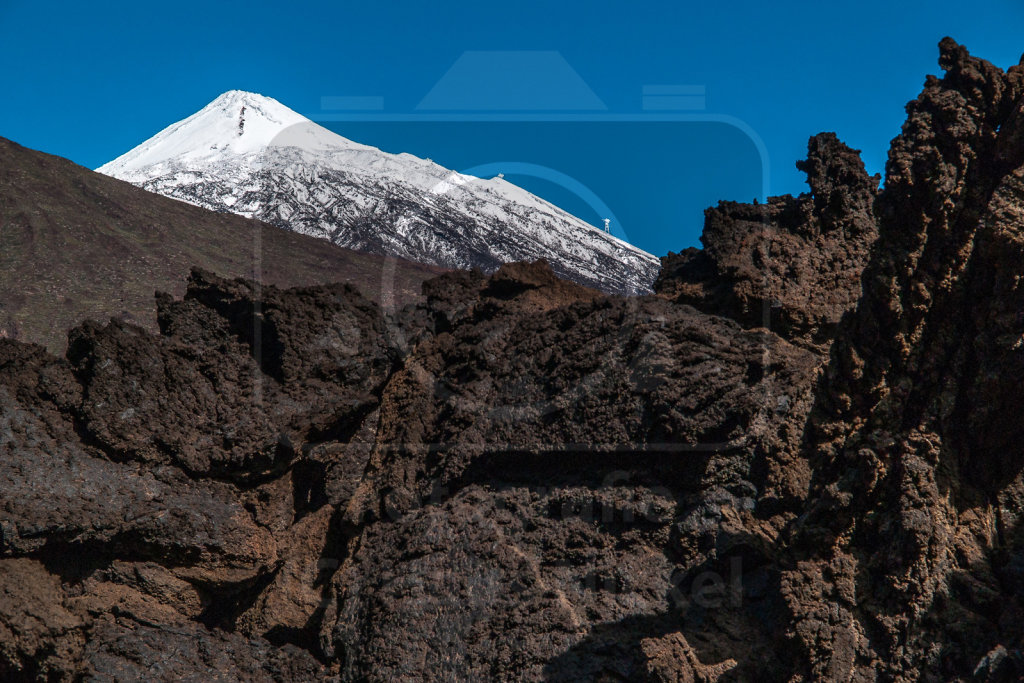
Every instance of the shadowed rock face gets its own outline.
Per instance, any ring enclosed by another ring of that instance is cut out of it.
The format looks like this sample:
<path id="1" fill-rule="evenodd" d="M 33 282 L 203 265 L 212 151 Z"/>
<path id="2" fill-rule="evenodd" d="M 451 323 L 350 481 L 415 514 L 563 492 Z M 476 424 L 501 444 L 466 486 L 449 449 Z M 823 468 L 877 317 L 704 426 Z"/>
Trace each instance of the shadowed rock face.
<path id="1" fill-rule="evenodd" d="M 1024 301 L 1017 275 L 1024 266 L 1024 68 L 1002 72 L 947 39 L 940 45 L 944 78 L 929 78 L 890 154 L 885 189 L 866 175 L 855 153 L 829 134 L 813 137 L 804 163 L 812 192 L 759 205 L 722 204 L 708 211 L 704 250 L 668 256 L 655 296 L 615 298 L 558 279 L 544 263 L 506 265 L 493 275 L 456 271 L 425 282 L 422 302 L 388 315 L 346 284 L 281 290 L 194 270 L 182 299 L 157 295 L 158 335 L 121 321 L 83 323 L 71 331 L 65 360 L 32 345 L 0 339 L 0 678 L 7 680 L 646 680 L 1016 680 L 1024 669 L 1024 557 L 1021 398 Z"/>
<path id="2" fill-rule="evenodd" d="M 519 266 L 469 287 L 458 275 L 433 281 L 431 305 L 474 290 L 473 298 L 444 318 L 444 330 L 420 342 L 383 393 L 378 441 L 363 480 L 346 511 L 346 526 L 354 530 L 347 559 L 333 579 L 333 600 L 322 623 L 321 640 L 349 680 L 392 680 L 429 671 L 453 677 L 588 680 L 608 667 L 634 672 L 639 664 L 613 649 L 563 661 L 558 658 L 585 641 L 594 626 L 633 619 L 647 624 L 652 636 L 673 622 L 672 580 L 687 581 L 686 573 L 740 547 L 760 563 L 776 531 L 755 518 L 756 498 L 770 487 L 799 486 L 800 471 L 784 472 L 782 461 L 794 456 L 818 358 L 764 331 L 745 331 L 737 323 L 657 298 L 605 298 L 552 280 L 540 266 Z M 560 305 L 541 311 L 536 304 L 548 289 Z M 708 520 L 729 518 L 728 529 Z"/>
<path id="3" fill-rule="evenodd" d="M 159 336 L 118 320 L 72 329 L 65 361 L 17 341 L 0 342 L 2 558 L 11 587 L 0 602 L 0 624 L 11 633 L 0 663 L 7 678 L 53 677 L 200 676 L 222 667 L 229 678 L 381 680 L 423 674 L 576 678 L 610 667 L 641 671 L 643 646 L 666 656 L 655 641 L 590 654 L 594 626 L 634 620 L 638 638 L 674 637 L 672 648 L 691 647 L 672 631 L 673 590 L 735 550 L 763 566 L 780 527 L 756 518 L 759 497 L 781 510 L 809 484 L 809 473 L 796 460 L 820 356 L 776 337 L 659 297 L 609 297 L 557 278 L 545 263 L 508 265 L 492 276 L 455 272 L 428 283 L 425 303 L 388 318 L 347 284 L 279 291 L 194 270 L 183 299 L 157 295 Z M 181 655 L 156 672 L 148 663 L 164 647 Z M 40 588 L 23 594 L 12 584 L 31 580 Z"/>
<path id="4" fill-rule="evenodd" d="M 890 150 L 886 188 L 878 200 L 879 240 L 864 275 L 864 294 L 856 312 L 841 324 L 805 440 L 814 475 L 806 516 L 791 530 L 797 564 L 783 579 L 795 617 L 794 641 L 809 652 L 811 676 L 841 674 L 906 679 L 919 675 L 943 680 L 977 670 L 981 679 L 1008 680 L 1020 676 L 1021 613 L 1020 594 L 1022 478 L 1021 436 L 1024 312 L 1019 273 L 1024 265 L 1022 208 L 1024 68 L 1017 66 L 1004 73 L 946 38 L 940 45 L 944 78 L 929 78 L 921 95 L 907 106 L 908 120 Z M 820 606 L 823 602 L 835 606 L 827 616 Z"/>

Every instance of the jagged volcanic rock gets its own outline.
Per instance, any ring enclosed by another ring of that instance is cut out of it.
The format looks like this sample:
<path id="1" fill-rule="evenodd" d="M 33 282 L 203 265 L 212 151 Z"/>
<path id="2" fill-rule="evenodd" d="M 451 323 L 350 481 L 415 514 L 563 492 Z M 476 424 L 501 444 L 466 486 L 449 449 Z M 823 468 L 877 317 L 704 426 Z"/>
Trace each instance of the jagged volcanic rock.
<path id="1" fill-rule="evenodd" d="M 400 679 L 427 670 L 454 677 L 589 680 L 605 667 L 635 668 L 617 652 L 588 651 L 581 659 L 558 660 L 566 649 L 583 646 L 594 625 L 636 621 L 658 631 L 673 620 L 664 614 L 673 574 L 743 546 L 762 563 L 760 546 L 770 546 L 774 531 L 755 522 L 751 512 L 774 471 L 764 454 L 794 452 L 819 358 L 763 331 L 746 332 L 736 323 L 656 298 L 604 298 L 555 280 L 543 263 L 503 270 L 469 288 L 458 274 L 430 282 L 430 305 L 442 299 L 450 312 L 454 295 L 439 296 L 446 285 L 465 297 L 439 333 L 416 346 L 383 394 L 378 442 L 362 484 L 346 511 L 348 525 L 359 530 L 350 555 L 334 579 L 335 602 L 326 612 L 322 637 L 350 680 Z M 747 519 L 753 528 L 734 534 L 695 521 L 707 515 Z"/>
<path id="2" fill-rule="evenodd" d="M 874 203 L 880 178 L 867 176 L 858 151 L 848 148 L 831 133 L 823 133 L 809 139 L 807 159 L 796 165 L 805 173 L 812 192 L 798 196 L 771 197 L 766 205 L 725 202 L 706 210 L 702 250 L 690 249 L 663 258 L 663 267 L 654 288 L 658 293 L 702 310 L 734 318 L 747 327 L 765 326 L 790 340 L 813 345 L 827 345 L 841 316 L 855 306 L 861 294 L 860 276 L 877 233 Z"/>
<path id="3" fill-rule="evenodd" d="M 438 581 L 422 588 L 453 608 L 468 599 L 488 633 L 445 666 L 486 674 L 543 673 L 550 666 L 569 677 L 575 666 L 551 662 L 589 636 L 589 624 L 621 619 L 659 620 L 674 571 L 717 555 L 716 546 L 768 547 L 777 530 L 765 525 L 747 538 L 699 521 L 709 514 L 750 519 L 756 492 L 780 484 L 779 453 L 795 454 L 819 356 L 774 337 L 660 298 L 610 298 L 556 277 L 545 263 L 509 265 L 492 276 L 457 272 L 429 284 L 427 302 L 390 319 L 351 287 L 336 285 L 283 291 L 195 271 L 182 301 L 159 294 L 159 337 L 117 320 L 73 329 L 65 362 L 34 347 L 7 340 L 1 377 L 13 442 L 5 445 L 4 557 L 36 559 L 32 571 L 55 586 L 53 626 L 19 635 L 3 656 L 5 675 L 27 676 L 48 641 L 75 638 L 44 663 L 61 679 L 89 670 L 134 675 L 152 647 L 168 647 L 185 633 L 203 644 L 192 669 L 177 661 L 168 671 L 191 676 L 221 665 L 237 678 L 310 669 L 292 649 L 267 660 L 267 644 L 302 646 L 343 677 L 383 678 L 409 671 L 405 658 L 437 652 L 435 636 L 460 641 L 460 622 L 418 617 L 422 602 L 392 598 L 392 591 L 427 566 L 404 550 L 410 537 L 434 544 L 422 524 L 450 528 L 428 555 Z M 474 570 L 491 563 L 494 589 L 519 580 L 523 588 L 491 603 L 479 592 Z M 482 551 L 495 532 L 519 548 Z M 569 564 L 552 572 L 542 568 L 577 545 Z M 505 630 L 522 632 L 523 647 L 502 644 Z M 253 673 L 243 651 L 272 668 Z M 385 625 L 408 619 L 401 639 Z M 496 532 L 489 509 L 512 525 Z M 73 568 L 59 565 L 68 551 L 79 557 Z M 35 477 L 48 482 L 42 490 L 28 486 Z M 386 565 L 399 584 L 378 573 Z M 27 608 L 10 603 L 0 615 Z M 704 541 L 689 540 L 691 526 Z"/>
<path id="4" fill-rule="evenodd" d="M 792 637 L 807 653 L 808 675 L 901 680 L 965 678 L 974 672 L 981 680 L 1013 680 L 1021 675 L 1022 608 L 1020 600 L 1022 474 L 1020 452 L 1021 381 L 1024 375 L 1019 339 L 1024 331 L 1019 275 L 1023 263 L 1021 207 L 1024 148 L 1022 144 L 1024 69 L 1018 66 L 1004 73 L 947 38 L 940 43 L 943 78 L 929 77 L 922 94 L 907 106 L 908 120 L 890 151 L 886 187 L 878 202 L 880 236 L 864 276 L 865 291 L 857 311 L 841 327 L 805 442 L 815 476 L 804 519 L 793 528 L 795 568 L 786 573 L 783 584 L 793 611 Z"/>
<path id="5" fill-rule="evenodd" d="M 947 38 L 940 46 L 944 78 L 929 77 L 891 151 L 884 190 L 865 175 L 853 152 L 829 135 L 814 137 L 805 163 L 813 193 L 758 206 L 725 205 L 708 213 L 707 250 L 670 258 L 657 295 L 612 297 L 558 278 L 544 262 L 508 264 L 494 273 L 456 271 L 425 282 L 423 300 L 391 314 L 343 284 L 283 290 L 194 270 L 182 299 L 157 295 L 159 335 L 120 321 L 76 326 L 64 360 L 32 345 L 0 339 L 0 676 L 5 680 L 151 679 L 304 680 L 806 681 L 1019 680 L 1023 672 L 1024 470 L 1020 463 L 1024 321 L 1019 272 L 1024 261 L 1024 66 L 1000 71 Z M 792 269 L 757 259 L 753 236 L 766 236 L 775 253 L 804 253 Z M 780 302 L 766 328 L 757 311 L 770 298 Z"/>
<path id="6" fill-rule="evenodd" d="M 159 294 L 160 337 L 115 319 L 105 325 L 90 322 L 70 332 L 68 361 L 58 360 L 36 346 L 0 339 L 0 561 L 12 569 L 1 575 L 18 584 L 26 572 L 39 576 L 43 599 L 12 592 L 0 606 L 0 627 L 13 633 L 0 664 L 4 679 L 30 678 L 40 671 L 60 681 L 86 674 L 100 678 L 206 676 L 212 672 L 248 680 L 306 680 L 322 666 L 300 649 L 277 651 L 267 639 L 296 638 L 322 600 L 315 582 L 333 507 L 344 505 L 370 451 L 357 445 L 361 427 L 372 416 L 397 352 L 388 344 L 379 308 L 347 284 L 283 291 L 196 271 L 181 302 Z M 45 609 L 54 622 L 26 628 L 24 614 Z M 178 653 L 154 670 L 152 653 L 167 647 Z M 246 638 L 209 629 L 235 626 L 251 635 Z M 298 617 L 278 608 L 282 601 L 306 611 Z M 251 341 L 256 323 L 267 352 Z M 74 642 L 50 643 L 58 626 L 60 637 Z"/>

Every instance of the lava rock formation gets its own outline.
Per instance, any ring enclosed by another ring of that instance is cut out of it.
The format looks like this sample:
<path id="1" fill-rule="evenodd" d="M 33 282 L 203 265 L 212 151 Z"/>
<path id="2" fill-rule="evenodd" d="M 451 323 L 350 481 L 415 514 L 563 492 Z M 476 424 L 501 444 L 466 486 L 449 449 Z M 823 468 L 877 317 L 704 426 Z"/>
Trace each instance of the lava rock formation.
<path id="1" fill-rule="evenodd" d="M 451 272 L 424 283 L 424 300 L 388 314 L 348 284 L 281 289 L 194 269 L 183 298 L 157 294 L 158 335 L 119 319 L 71 329 L 63 360 L 32 344 L 0 339 L 0 676 L 6 680 L 733 680 L 1017 680 L 1024 672 L 1024 470 L 1021 458 L 1024 360 L 1024 66 L 1003 72 L 946 38 L 940 45 L 943 78 L 929 77 L 890 153 L 884 188 L 832 133 L 812 137 L 805 162 L 811 193 L 755 205 L 723 203 L 707 212 L 703 249 L 668 255 L 653 296 L 611 297 L 557 278 L 545 262 L 508 264 L 494 274 Z"/>

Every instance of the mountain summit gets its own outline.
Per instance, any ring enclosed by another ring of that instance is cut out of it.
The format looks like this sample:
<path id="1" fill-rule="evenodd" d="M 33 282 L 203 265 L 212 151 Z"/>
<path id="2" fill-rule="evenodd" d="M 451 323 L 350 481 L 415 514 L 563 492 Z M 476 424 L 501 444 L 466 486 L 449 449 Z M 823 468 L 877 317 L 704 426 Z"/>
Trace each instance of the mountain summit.
<path id="1" fill-rule="evenodd" d="M 232 90 L 221 95 L 195 114 L 168 127 L 129 152 L 97 169 L 101 173 L 125 179 L 145 177 L 150 179 L 159 169 L 190 168 L 197 170 L 232 157 L 264 154 L 269 147 L 296 146 L 311 151 L 329 149 L 333 146 L 361 147 L 318 126 L 274 99 L 250 92 Z"/>
<path id="2" fill-rule="evenodd" d="M 490 272 L 506 262 L 545 259 L 561 277 L 612 293 L 635 294 L 649 291 L 661 265 L 657 258 L 618 239 L 501 178 L 483 179 L 451 171 L 429 160 L 406 154 L 392 154 L 349 140 L 318 125 L 271 98 L 236 90 L 224 93 L 196 114 L 170 126 L 144 143 L 96 170 L 146 189 L 208 208 L 260 219 L 284 228 L 329 240 L 341 246 L 455 268 L 477 267 Z"/>

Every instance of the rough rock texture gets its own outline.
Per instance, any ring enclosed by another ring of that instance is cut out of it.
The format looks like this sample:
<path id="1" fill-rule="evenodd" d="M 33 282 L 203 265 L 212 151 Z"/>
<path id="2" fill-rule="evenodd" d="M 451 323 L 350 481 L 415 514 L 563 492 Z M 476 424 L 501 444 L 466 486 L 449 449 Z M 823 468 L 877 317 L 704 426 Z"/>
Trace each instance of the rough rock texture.
<path id="1" fill-rule="evenodd" d="M 254 299 L 254 283 L 222 280 L 196 270 L 182 302 L 159 295 L 161 337 L 115 319 L 106 325 L 89 322 L 71 331 L 67 362 L 49 356 L 41 347 L 0 340 L 0 554 L 6 594 L 0 613 L 10 635 L 0 661 L 1 677 L 72 679 L 82 674 L 100 680 L 138 678 L 211 680 L 210 671 L 228 679 L 305 680 L 323 668 L 307 651 L 273 647 L 298 636 L 321 601 L 316 584 L 320 554 L 329 543 L 330 504 L 343 506 L 369 453 L 355 438 L 376 404 L 397 353 L 387 344 L 379 309 L 346 284 L 282 291 L 267 287 Z M 341 436 L 354 447 L 327 449 L 321 443 Z M 252 344 L 254 326 L 259 326 L 262 346 Z M 165 648 L 175 653 L 169 659 L 152 657 Z"/>
<path id="2" fill-rule="evenodd" d="M 810 138 L 807 158 L 796 166 L 806 173 L 811 192 L 798 196 L 770 197 L 767 204 L 745 204 L 724 201 L 706 211 L 702 251 L 692 248 L 662 258 L 663 268 L 654 289 L 660 294 L 706 311 L 734 318 L 747 327 L 766 326 L 789 340 L 814 345 L 827 345 L 841 316 L 855 306 L 861 294 L 860 276 L 877 233 L 874 205 L 880 178 L 867 176 L 858 151 L 845 146 L 833 133 L 823 133 Z"/>
<path id="3" fill-rule="evenodd" d="M 779 462 L 796 452 L 818 357 L 763 331 L 745 332 L 737 323 L 657 298 L 594 298 L 591 293 L 554 280 L 544 265 L 515 266 L 470 288 L 462 275 L 432 281 L 430 305 L 446 301 L 444 330 L 419 343 L 383 394 L 377 444 L 364 480 L 345 513 L 348 527 L 359 530 L 350 543 L 348 557 L 333 580 L 333 600 L 325 615 L 322 634 L 326 654 L 339 658 L 346 680 L 394 680 L 430 672 L 447 680 L 505 678 L 588 680 L 606 670 L 636 674 L 640 665 L 624 656 L 623 631 L 634 621 L 656 631 L 670 627 L 672 575 L 701 565 L 726 548 L 769 546 L 776 531 L 753 518 L 756 496 L 778 482 Z M 736 535 L 705 523 L 705 517 L 745 520 L 751 527 Z M 451 313 L 452 292 L 476 291 L 474 298 Z M 601 624 L 601 647 L 585 642 Z M 556 304 L 541 311 L 539 300 Z"/>
<path id="4" fill-rule="evenodd" d="M 0 339 L 0 680 L 489 680 L 616 681 L 1019 680 L 1024 673 L 1024 471 L 1021 385 L 1024 381 L 1024 66 L 1002 72 L 946 38 L 940 46 L 944 78 L 929 77 L 890 153 L 885 189 L 866 176 L 855 154 L 828 134 L 813 138 L 806 163 L 812 193 L 759 206 L 723 205 L 709 212 L 704 251 L 667 258 L 658 295 L 613 298 L 557 278 L 544 262 L 507 265 L 492 275 L 455 271 L 424 283 L 423 301 L 390 315 L 345 284 L 283 290 L 194 270 L 182 299 L 157 295 L 158 336 L 119 320 L 74 327 L 65 360 L 32 345 Z M 763 259 L 765 243 L 792 263 Z"/>
<path id="5" fill-rule="evenodd" d="M 11 678 L 204 678 L 301 680 L 337 675 L 346 680 L 476 676 L 578 678 L 610 669 L 638 673 L 649 665 L 638 653 L 684 658 L 695 671 L 713 670 L 718 656 L 671 635 L 672 587 L 728 549 L 742 548 L 761 563 L 780 528 L 752 516 L 758 495 L 786 501 L 807 486 L 809 473 L 793 468 L 820 358 L 773 335 L 660 298 L 610 298 L 558 278 L 540 262 L 506 266 L 492 276 L 456 272 L 428 283 L 425 303 L 388 318 L 346 284 L 283 291 L 194 271 L 183 300 L 157 295 L 160 336 L 120 321 L 86 323 L 70 331 L 66 361 L 19 342 L 0 341 L 0 398 L 3 417 L 2 554 L 11 586 L 0 609 L 11 632 L 0 672 Z M 14 589 L 30 578 L 41 587 L 29 594 Z"/>
<path id="6" fill-rule="evenodd" d="M 264 476 L 291 458 L 302 441 L 354 429 L 376 406 L 376 397 L 391 369 L 395 356 L 384 340 L 382 318 L 377 307 L 346 284 L 294 290 L 283 296 L 275 287 L 259 288 L 245 281 L 226 282 L 202 271 L 194 271 L 184 301 L 174 302 L 169 295 L 158 295 L 159 319 L 164 336 L 154 337 L 140 328 L 115 320 L 106 325 L 88 323 L 71 331 L 67 356 L 85 392 L 79 412 L 80 426 L 86 438 L 118 460 L 173 464 L 194 476 L 247 477 Z"/>
<path id="7" fill-rule="evenodd" d="M 864 276 L 864 298 L 839 333 L 806 440 L 815 476 L 805 518 L 793 530 L 795 567 L 784 575 L 783 586 L 794 615 L 792 638 L 809 653 L 808 676 L 945 680 L 974 672 L 982 679 L 1015 680 L 1022 673 L 1021 522 L 1024 489 L 1021 462 L 1024 299 L 1019 274 L 1024 263 L 1024 184 L 1024 67 L 1004 72 L 970 55 L 950 38 L 940 44 L 943 79 L 930 76 L 919 98 L 907 106 L 908 121 L 890 149 L 886 188 L 878 203 L 880 238 Z"/>

